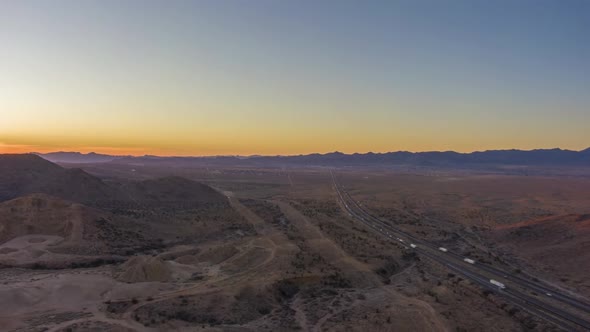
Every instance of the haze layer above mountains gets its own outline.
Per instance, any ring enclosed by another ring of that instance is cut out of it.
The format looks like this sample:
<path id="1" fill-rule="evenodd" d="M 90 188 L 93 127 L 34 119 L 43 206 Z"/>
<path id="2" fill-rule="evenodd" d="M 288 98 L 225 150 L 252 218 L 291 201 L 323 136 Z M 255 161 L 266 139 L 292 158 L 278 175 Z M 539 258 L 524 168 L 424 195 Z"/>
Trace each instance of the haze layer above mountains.
<path id="1" fill-rule="evenodd" d="M 590 148 L 580 151 L 565 150 L 559 149 L 518 150 L 492 150 L 480 152 L 460 153 L 451 151 L 439 152 L 409 152 L 403 151 L 382 153 L 346 154 L 338 152 L 323 154 L 294 155 L 290 156 L 250 156 L 246 157 L 236 156 L 193 157 L 125 156 L 116 156 L 92 153 L 84 154 L 77 152 L 57 152 L 38 155 L 52 162 L 65 163 L 103 163 L 108 162 L 126 164 L 170 164 L 197 165 L 272 166 L 370 166 L 403 165 L 426 166 L 458 166 L 481 165 L 566 166 L 582 166 L 590 164 Z"/>

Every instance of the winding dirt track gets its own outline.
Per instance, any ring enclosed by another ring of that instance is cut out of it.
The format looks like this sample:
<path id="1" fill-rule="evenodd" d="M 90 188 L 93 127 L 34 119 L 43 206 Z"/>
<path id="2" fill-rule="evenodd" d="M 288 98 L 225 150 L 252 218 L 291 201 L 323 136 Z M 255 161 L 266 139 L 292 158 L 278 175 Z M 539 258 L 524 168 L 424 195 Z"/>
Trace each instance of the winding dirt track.
<path id="1" fill-rule="evenodd" d="M 210 294 L 242 285 L 251 281 L 271 283 L 281 277 L 281 255 L 290 255 L 298 248 L 281 232 L 274 228 L 232 196 L 228 195 L 231 206 L 251 223 L 258 235 L 238 247 L 240 252 L 223 262 L 221 266 L 230 266 L 234 263 L 241 268 L 227 275 L 221 275 L 188 287 L 154 295 L 150 301 L 145 298 L 138 298 L 139 303 L 131 306 L 117 319 L 108 317 L 106 313 L 97 308 L 92 317 L 81 318 L 56 325 L 49 330 L 54 332 L 73 324 L 92 321 L 113 324 L 132 330 L 158 330 L 147 328 L 133 319 L 134 313 L 144 306 L 180 297 Z M 287 202 L 273 201 L 302 235 L 311 251 L 320 255 L 328 262 L 344 272 L 359 273 L 362 277 L 358 279 L 364 282 L 363 288 L 388 302 L 404 306 L 410 302 L 421 309 L 419 314 L 424 316 L 433 330 L 444 330 L 444 324 L 440 322 L 434 309 L 424 302 L 403 296 L 392 288 L 383 285 L 378 277 L 367 264 L 359 261 L 345 252 L 339 245 L 322 233 L 320 229 L 305 216 Z M 305 331 L 321 331 L 330 319 L 360 305 L 361 301 L 356 300 L 345 307 L 325 315 L 315 322 L 310 322 L 305 310 L 305 304 L 301 298 L 295 297 L 290 306 L 295 313 L 294 319 Z M 261 250 L 267 253 L 262 262 L 250 265 L 249 262 L 258 262 L 247 256 Z M 242 270 L 243 262 L 247 263 Z"/>

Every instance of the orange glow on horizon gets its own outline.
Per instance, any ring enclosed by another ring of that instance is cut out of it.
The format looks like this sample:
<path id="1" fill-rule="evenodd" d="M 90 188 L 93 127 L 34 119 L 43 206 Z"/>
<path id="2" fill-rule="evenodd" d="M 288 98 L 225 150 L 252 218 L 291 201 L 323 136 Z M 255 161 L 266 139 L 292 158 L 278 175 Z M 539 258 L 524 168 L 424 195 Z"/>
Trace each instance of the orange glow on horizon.
<path id="1" fill-rule="evenodd" d="M 381 153 L 401 151 L 417 152 L 438 151 L 453 151 L 461 153 L 469 153 L 477 151 L 513 149 L 510 147 L 492 147 L 474 150 L 430 149 L 421 149 L 417 150 L 405 149 L 393 149 L 352 151 L 345 149 L 312 150 L 308 151 L 293 151 L 260 153 L 254 152 L 238 152 L 234 153 L 210 151 L 203 153 L 162 148 L 126 147 L 77 147 L 55 146 L 25 145 L 6 144 L 0 143 L 0 154 L 16 154 L 39 153 L 66 152 L 79 152 L 84 154 L 93 153 L 120 156 L 137 156 L 152 155 L 166 157 L 180 157 L 219 156 L 238 155 L 242 156 L 257 155 L 265 155 L 269 156 L 280 155 L 301 155 L 317 153 L 323 154 L 337 151 L 348 154 L 373 152 L 374 153 Z M 526 148 L 520 148 L 524 150 L 541 149 L 545 148 L 549 149 L 555 147 L 538 147 Z"/>
<path id="2" fill-rule="evenodd" d="M 139 156 L 148 155 L 171 156 L 178 156 L 179 154 L 164 150 L 144 148 L 129 148 L 107 147 L 56 147 L 50 146 L 50 147 L 34 145 L 18 145 L 4 144 L 0 143 L 0 154 L 15 154 L 38 153 L 65 152 L 78 152 L 86 154 L 92 152 L 100 154 L 115 155 L 122 155 Z"/>
<path id="3" fill-rule="evenodd" d="M 337 5 L 338 15 L 334 15 L 335 5 L 315 1 L 289 2 L 221 1 L 140 1 L 123 4 L 103 1 L 57 1 L 10 1 L 2 4 L 0 43 L 0 153 L 54 152 L 58 151 L 140 156 L 291 155 L 334 152 L 353 153 L 404 151 L 447 151 L 466 152 L 508 149 L 532 150 L 541 148 L 586 149 L 589 144 L 590 77 L 586 70 L 590 65 L 588 34 L 590 18 L 575 6 L 565 6 L 507 5 L 501 10 L 487 10 L 498 6 L 457 5 L 456 11 L 438 1 L 415 5 L 393 1 L 367 6 Z"/>

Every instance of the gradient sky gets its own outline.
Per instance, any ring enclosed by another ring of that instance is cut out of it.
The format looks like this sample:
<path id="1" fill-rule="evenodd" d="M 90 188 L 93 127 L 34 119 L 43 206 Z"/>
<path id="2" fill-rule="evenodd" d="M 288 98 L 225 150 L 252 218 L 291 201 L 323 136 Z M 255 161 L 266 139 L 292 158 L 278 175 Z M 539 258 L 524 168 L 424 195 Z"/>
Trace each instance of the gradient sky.
<path id="1" fill-rule="evenodd" d="M 290 154 L 333 151 L 362 152 L 446 150 L 467 151 L 506 148 L 525 149 L 559 147 L 579 150 L 590 146 L 590 1 L 501 1 L 453 0 L 413 1 L 283 1 L 277 0 L 113 1 L 60 0 L 34 1 L 0 1 L 0 152 L 72 150 L 127 154 L 193 155 L 238 154 Z"/>

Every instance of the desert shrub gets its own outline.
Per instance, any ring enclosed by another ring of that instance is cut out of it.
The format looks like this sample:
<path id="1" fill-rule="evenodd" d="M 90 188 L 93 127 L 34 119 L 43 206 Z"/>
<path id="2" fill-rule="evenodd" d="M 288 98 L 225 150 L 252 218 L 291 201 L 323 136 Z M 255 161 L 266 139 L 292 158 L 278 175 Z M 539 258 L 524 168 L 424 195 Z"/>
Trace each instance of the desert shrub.
<path id="1" fill-rule="evenodd" d="M 323 285 L 335 288 L 352 288 L 352 285 L 350 281 L 342 276 L 339 272 L 335 272 L 335 273 L 329 275 L 323 278 L 322 279 L 322 283 Z"/>
<path id="2" fill-rule="evenodd" d="M 384 282 L 388 282 L 390 277 L 399 269 L 399 266 L 396 261 L 391 258 L 387 258 L 384 264 L 383 264 L 378 268 L 374 272 L 379 275 L 383 280 Z"/>
<path id="3" fill-rule="evenodd" d="M 278 296 L 279 296 L 279 300 L 286 300 L 290 299 L 294 296 L 299 292 L 299 286 L 294 283 L 290 280 L 280 280 L 280 281 L 276 283 L 276 287 Z"/>

